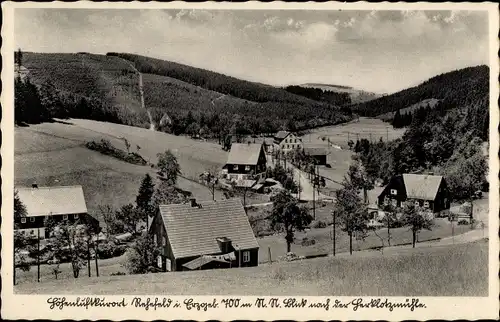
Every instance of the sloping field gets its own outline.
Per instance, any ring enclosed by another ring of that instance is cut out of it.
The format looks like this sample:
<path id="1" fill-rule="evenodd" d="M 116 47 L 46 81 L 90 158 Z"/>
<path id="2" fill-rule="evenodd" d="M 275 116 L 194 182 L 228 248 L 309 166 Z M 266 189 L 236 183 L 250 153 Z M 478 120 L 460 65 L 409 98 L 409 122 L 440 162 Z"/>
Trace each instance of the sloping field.
<path id="1" fill-rule="evenodd" d="M 39 86 L 48 81 L 52 82 L 58 90 L 65 94 L 70 94 L 88 98 L 95 97 L 110 104 L 117 112 L 119 117 L 124 123 L 148 127 L 148 118 L 145 110 L 141 108 L 139 82 L 139 75 L 128 62 L 117 57 L 88 54 L 63 54 L 35 53 L 25 52 L 23 56 L 23 64 L 29 71 L 30 79 Z"/>
<path id="2" fill-rule="evenodd" d="M 156 154 L 170 148 L 177 157 L 182 168 L 183 175 L 194 178 L 206 169 L 215 166 L 220 167 L 226 161 L 226 153 L 214 144 L 195 141 L 185 138 L 128 126 L 85 120 L 69 120 L 74 124 L 45 123 L 28 127 L 15 128 L 15 184 L 21 186 L 29 186 L 35 181 L 40 185 L 82 185 L 90 213 L 95 213 L 100 205 L 109 204 L 117 207 L 130 202 L 134 202 L 141 181 L 146 173 L 154 174 L 150 167 L 133 165 L 88 149 L 83 146 L 86 141 L 93 140 L 107 139 L 116 147 L 125 150 L 124 142 L 120 138 L 125 137 L 131 143 L 131 151 L 137 151 L 137 145 L 141 146 L 139 152 L 147 160 L 156 163 Z M 199 184 L 180 177 L 178 183 L 179 188 L 190 191 L 199 199 L 212 199 L 211 194 L 207 188 Z"/>
<path id="3" fill-rule="evenodd" d="M 303 143 L 320 144 L 326 144 L 328 138 L 333 145 L 337 145 L 343 148 L 347 148 L 348 140 L 352 140 L 355 143 L 357 139 L 367 139 L 375 142 L 381 139 L 385 141 L 388 139 L 390 141 L 401 137 L 404 133 L 405 129 L 394 129 L 390 124 L 386 123 L 379 119 L 374 118 L 360 117 L 358 122 L 355 120 L 350 122 L 332 126 L 321 127 L 310 131 L 310 133 L 302 137 Z"/>
<path id="4" fill-rule="evenodd" d="M 157 125 L 165 113 L 170 116 L 180 112 L 187 113 L 188 111 L 197 112 L 201 110 L 205 112 L 245 113 L 245 109 L 250 109 L 255 103 L 206 89 L 169 77 L 152 74 L 143 74 L 143 84 L 145 100 L 145 104 L 151 112 L 154 121 Z"/>
<path id="5" fill-rule="evenodd" d="M 17 293 L 28 294 L 155 294 L 183 295 L 195 293 L 199 295 L 305 295 L 316 296 L 320 295 L 365 296 L 488 296 L 488 244 L 483 241 L 469 244 L 411 249 L 396 249 L 383 255 L 373 252 L 365 252 L 350 256 L 329 257 L 286 263 L 276 263 L 252 268 L 208 270 L 202 271 L 123 276 L 82 277 L 78 279 L 50 280 L 40 283 L 21 283 L 14 288 Z"/>

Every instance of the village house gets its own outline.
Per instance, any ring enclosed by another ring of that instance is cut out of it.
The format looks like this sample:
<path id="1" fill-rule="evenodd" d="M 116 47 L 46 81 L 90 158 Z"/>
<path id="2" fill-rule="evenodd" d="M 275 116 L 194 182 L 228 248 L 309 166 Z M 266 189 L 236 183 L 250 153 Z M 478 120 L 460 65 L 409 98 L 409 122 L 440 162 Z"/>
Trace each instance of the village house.
<path id="1" fill-rule="evenodd" d="M 425 174 L 405 174 L 392 177 L 387 185 L 383 190 L 378 197 L 378 205 L 381 209 L 385 205 L 391 204 L 395 207 L 402 207 L 407 202 L 413 202 L 417 206 L 424 208 L 435 214 L 444 211 L 449 210 L 450 206 L 450 197 L 446 181 L 442 176 Z"/>
<path id="2" fill-rule="evenodd" d="M 98 220 L 88 214 L 87 208 L 83 191 L 82 186 L 67 186 L 39 187 L 35 184 L 30 188 L 17 188 L 19 198 L 26 208 L 27 212 L 26 216 L 15 220 L 19 227 L 18 231 L 28 235 L 37 236 L 39 229 L 41 238 L 45 238 L 49 237 L 45 227 L 45 220 L 51 217 L 57 222 L 65 220 L 71 223 L 78 221 L 83 224 L 90 224 L 94 229 L 98 229 L 99 225 Z"/>
<path id="3" fill-rule="evenodd" d="M 312 157 L 315 162 L 316 165 L 327 165 L 327 159 L 328 151 L 327 147 L 321 146 L 317 146 L 307 145 L 303 147 L 304 154 L 309 156 Z"/>
<path id="4" fill-rule="evenodd" d="M 200 202 L 192 198 L 188 204 L 180 204 L 160 205 L 157 213 L 151 223 L 149 230 L 155 244 L 161 247 L 161 254 L 158 258 L 158 267 L 163 271 L 178 271 L 223 268 L 257 266 L 259 246 L 240 200 L 234 199 Z"/>
<path id="5" fill-rule="evenodd" d="M 247 143 L 243 144 L 234 143 L 231 147 L 227 162 L 223 170 L 227 179 L 236 182 L 237 185 L 242 182 L 250 181 L 254 183 L 265 176 L 267 160 L 265 152 L 262 144 Z"/>
<path id="6" fill-rule="evenodd" d="M 274 142 L 275 150 L 279 150 L 285 152 L 291 151 L 293 150 L 302 149 L 303 145 L 303 144 L 300 138 L 299 138 L 294 134 L 290 132 L 286 131 L 278 131 L 274 137 Z"/>

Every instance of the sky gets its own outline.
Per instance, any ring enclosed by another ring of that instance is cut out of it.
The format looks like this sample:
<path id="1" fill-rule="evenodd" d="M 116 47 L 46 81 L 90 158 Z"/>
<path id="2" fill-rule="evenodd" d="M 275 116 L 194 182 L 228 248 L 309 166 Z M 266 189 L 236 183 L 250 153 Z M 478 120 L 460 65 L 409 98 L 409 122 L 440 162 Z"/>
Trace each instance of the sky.
<path id="1" fill-rule="evenodd" d="M 15 10 L 14 40 L 16 48 L 34 52 L 89 52 L 93 53 L 128 52 L 169 60 L 215 71 L 247 80 L 282 86 L 291 84 L 318 83 L 342 85 L 379 93 L 390 93 L 418 84 L 435 75 L 464 67 L 488 64 L 488 16 L 486 11 L 428 11 L 264 10 L 215 10 L 193 9 L 188 10 L 132 9 L 19 9 Z"/>

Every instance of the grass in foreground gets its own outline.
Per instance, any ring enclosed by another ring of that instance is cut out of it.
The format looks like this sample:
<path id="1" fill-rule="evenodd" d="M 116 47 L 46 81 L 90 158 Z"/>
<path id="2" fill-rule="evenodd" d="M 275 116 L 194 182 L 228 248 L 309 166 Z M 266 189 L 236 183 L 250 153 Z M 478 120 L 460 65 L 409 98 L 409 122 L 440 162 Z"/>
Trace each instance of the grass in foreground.
<path id="1" fill-rule="evenodd" d="M 278 263 L 251 268 L 211 270 L 203 271 L 122 276 L 83 277 L 61 281 L 50 281 L 39 283 L 25 283 L 15 286 L 16 293 L 31 294 L 49 294 L 53 293 L 76 294 L 158 294 L 181 295 L 195 294 L 200 295 L 232 294 L 237 295 L 291 295 L 396 296 L 488 296 L 488 246 L 485 241 L 470 244 L 416 249 L 401 249 L 384 255 L 374 256 L 367 253 L 352 257 L 322 258 L 286 263 Z"/>

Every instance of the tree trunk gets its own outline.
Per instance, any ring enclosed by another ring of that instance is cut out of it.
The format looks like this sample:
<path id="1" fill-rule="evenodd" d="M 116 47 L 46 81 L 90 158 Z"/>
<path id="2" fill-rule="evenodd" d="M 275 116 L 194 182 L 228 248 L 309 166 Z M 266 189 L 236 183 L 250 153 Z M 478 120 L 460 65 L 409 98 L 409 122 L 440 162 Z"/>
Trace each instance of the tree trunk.
<path id="1" fill-rule="evenodd" d="M 75 263 L 73 260 L 72 265 L 72 266 L 74 278 L 78 278 L 79 276 L 79 268 L 77 267 L 78 263 Z"/>
<path id="2" fill-rule="evenodd" d="M 353 250 L 352 245 L 352 241 L 353 235 L 352 237 L 352 232 L 349 232 L 349 243 L 350 255 L 352 255 L 352 248 Z"/>
<path id="3" fill-rule="evenodd" d="M 412 245 L 414 249 L 415 248 L 416 242 L 416 231 L 412 231 L 413 239 Z"/>
<path id="4" fill-rule="evenodd" d="M 291 252 L 291 244 L 287 239 L 287 253 Z"/>

